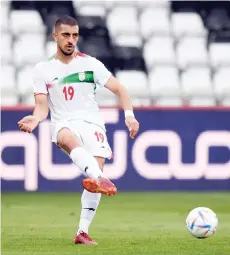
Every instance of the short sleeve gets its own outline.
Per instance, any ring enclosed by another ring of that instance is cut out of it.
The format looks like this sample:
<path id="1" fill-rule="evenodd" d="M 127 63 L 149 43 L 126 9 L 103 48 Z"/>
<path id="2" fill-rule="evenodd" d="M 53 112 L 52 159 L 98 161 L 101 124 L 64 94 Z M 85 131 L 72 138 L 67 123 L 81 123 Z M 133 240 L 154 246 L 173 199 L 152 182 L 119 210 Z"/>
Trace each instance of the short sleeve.
<path id="1" fill-rule="evenodd" d="M 104 87 L 107 82 L 112 75 L 112 73 L 107 69 L 103 63 L 95 58 L 93 58 L 94 75 L 94 82 L 100 87 Z"/>
<path id="2" fill-rule="evenodd" d="M 43 79 L 42 71 L 40 67 L 41 66 L 36 65 L 33 72 L 33 81 L 34 91 L 34 95 L 42 93 L 40 94 L 48 94 L 47 88 L 46 85 L 44 77 Z"/>

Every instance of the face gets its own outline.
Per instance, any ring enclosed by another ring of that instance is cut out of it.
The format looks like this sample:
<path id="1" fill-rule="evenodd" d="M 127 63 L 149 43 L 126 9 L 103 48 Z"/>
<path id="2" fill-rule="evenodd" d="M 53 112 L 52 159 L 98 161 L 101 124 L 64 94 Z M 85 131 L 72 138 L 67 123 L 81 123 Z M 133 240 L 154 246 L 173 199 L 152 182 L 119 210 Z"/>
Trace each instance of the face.
<path id="1" fill-rule="evenodd" d="M 71 26 L 63 24 L 58 27 L 53 35 L 54 39 L 57 43 L 58 47 L 64 55 L 68 56 L 72 54 L 74 51 L 76 47 L 77 42 L 79 37 L 79 27 L 77 26 Z"/>

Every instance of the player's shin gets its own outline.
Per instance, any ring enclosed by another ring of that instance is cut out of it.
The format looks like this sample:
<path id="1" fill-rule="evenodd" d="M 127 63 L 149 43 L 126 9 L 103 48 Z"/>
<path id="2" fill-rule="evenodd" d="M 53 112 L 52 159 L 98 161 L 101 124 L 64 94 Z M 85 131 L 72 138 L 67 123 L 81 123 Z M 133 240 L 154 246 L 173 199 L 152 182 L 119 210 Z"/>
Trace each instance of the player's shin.
<path id="1" fill-rule="evenodd" d="M 87 176 L 93 179 L 96 179 L 102 176 L 104 177 L 102 171 L 101 171 L 95 158 L 83 148 L 81 147 L 77 147 L 71 151 L 70 156 L 70 157 L 75 165 L 79 167 Z"/>
<path id="2" fill-rule="evenodd" d="M 81 198 L 81 202 L 82 206 L 80 220 L 79 227 L 77 233 L 78 235 L 81 231 L 82 232 L 88 233 L 88 229 L 96 213 L 97 208 L 99 204 L 101 196 L 101 194 L 97 193 L 93 193 L 89 192 L 86 190 L 84 190 Z"/>

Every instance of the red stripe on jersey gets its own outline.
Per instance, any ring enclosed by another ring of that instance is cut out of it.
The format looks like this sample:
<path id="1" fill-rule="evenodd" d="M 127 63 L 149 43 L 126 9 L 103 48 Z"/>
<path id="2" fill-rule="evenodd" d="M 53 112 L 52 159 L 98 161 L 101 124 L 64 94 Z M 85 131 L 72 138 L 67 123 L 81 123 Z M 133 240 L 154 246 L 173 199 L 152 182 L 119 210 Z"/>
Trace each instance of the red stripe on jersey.
<path id="1" fill-rule="evenodd" d="M 46 88 L 48 89 L 53 87 L 55 85 L 51 84 L 46 84 Z"/>
<path id="2" fill-rule="evenodd" d="M 88 55 L 80 52 L 77 52 L 76 57 L 78 56 L 83 57 L 88 57 Z"/>

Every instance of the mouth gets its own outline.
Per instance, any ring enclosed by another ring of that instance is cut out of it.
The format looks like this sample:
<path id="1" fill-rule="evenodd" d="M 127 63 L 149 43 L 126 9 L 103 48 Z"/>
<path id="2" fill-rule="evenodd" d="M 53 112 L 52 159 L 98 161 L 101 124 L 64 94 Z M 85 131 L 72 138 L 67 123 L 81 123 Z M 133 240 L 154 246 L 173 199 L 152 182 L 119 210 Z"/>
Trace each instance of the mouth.
<path id="1" fill-rule="evenodd" d="M 67 45 L 67 47 L 66 45 L 67 49 L 74 49 L 74 46 L 72 45 Z"/>

